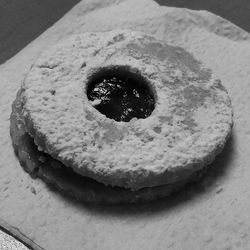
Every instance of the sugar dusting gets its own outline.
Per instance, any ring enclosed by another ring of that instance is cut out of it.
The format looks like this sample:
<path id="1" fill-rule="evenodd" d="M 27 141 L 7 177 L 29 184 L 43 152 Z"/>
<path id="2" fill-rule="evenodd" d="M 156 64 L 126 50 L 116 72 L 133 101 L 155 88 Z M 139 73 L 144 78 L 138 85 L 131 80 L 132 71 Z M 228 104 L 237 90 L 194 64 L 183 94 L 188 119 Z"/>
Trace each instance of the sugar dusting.
<path id="1" fill-rule="evenodd" d="M 250 121 L 248 116 L 250 99 L 250 91 L 249 87 L 250 77 L 250 48 L 249 35 L 231 24 L 207 12 L 199 12 L 173 8 L 160 7 L 151 1 L 139 0 L 136 3 L 132 1 L 122 1 L 118 6 L 118 1 L 102 1 L 102 9 L 97 1 L 88 1 L 88 8 L 85 0 L 77 6 L 60 21 L 13 58 L 0 67 L 1 83 L 1 112 L 2 116 L 1 131 L 1 181 L 0 206 L 1 216 L 46 249 L 110 249 L 114 248 L 129 249 L 250 249 L 249 237 L 250 233 L 249 222 L 250 218 L 249 211 L 250 204 L 249 197 L 250 184 L 249 179 L 249 153 Z M 147 32 L 167 41 L 168 43 L 184 47 L 213 70 L 227 88 L 232 99 L 235 117 L 235 123 L 233 137 L 222 154 L 213 165 L 213 171 L 208 173 L 208 177 L 203 180 L 199 189 L 191 187 L 174 197 L 148 206 L 140 206 L 129 208 L 95 208 L 89 209 L 84 206 L 76 205 L 48 189 L 43 183 L 31 180 L 29 176 L 23 172 L 14 156 L 8 133 L 9 123 L 10 105 L 21 82 L 30 66 L 43 48 L 73 33 L 96 30 L 108 30 L 117 27 L 130 28 Z M 31 194 L 30 189 L 32 185 L 36 190 L 36 195 Z M 86 12 L 86 8 L 93 11 Z"/>
<path id="2" fill-rule="evenodd" d="M 63 41 L 42 54 L 32 68 L 22 84 L 24 105 L 23 110 L 23 117 L 29 132 L 37 144 L 45 151 L 78 173 L 95 179 L 106 184 L 134 189 L 171 183 L 181 180 L 210 163 L 223 147 L 231 131 L 232 123 L 232 111 L 229 98 L 225 90 L 221 90 L 218 84 L 211 76 L 211 72 L 182 48 L 167 45 L 144 33 L 127 30 L 115 30 L 110 32 L 85 33 Z M 90 106 L 85 92 L 89 77 L 94 78 L 106 69 L 106 74 L 117 72 L 118 68 L 120 73 L 144 79 L 156 93 L 157 103 L 153 113 L 146 119 L 135 119 L 128 124 L 110 119 L 95 110 Z M 194 114 L 202 107 L 207 115 L 206 124 L 202 123 L 203 118 Z M 78 64 L 81 58 L 85 59 L 86 65 L 84 69 L 79 70 Z M 117 37 L 123 36 L 122 40 L 117 41 Z M 55 95 L 51 94 L 50 89 L 54 89 Z M 166 82 L 165 76 L 171 76 Z M 168 122 L 161 121 L 167 118 Z M 54 59 L 51 65 L 51 58 Z"/>

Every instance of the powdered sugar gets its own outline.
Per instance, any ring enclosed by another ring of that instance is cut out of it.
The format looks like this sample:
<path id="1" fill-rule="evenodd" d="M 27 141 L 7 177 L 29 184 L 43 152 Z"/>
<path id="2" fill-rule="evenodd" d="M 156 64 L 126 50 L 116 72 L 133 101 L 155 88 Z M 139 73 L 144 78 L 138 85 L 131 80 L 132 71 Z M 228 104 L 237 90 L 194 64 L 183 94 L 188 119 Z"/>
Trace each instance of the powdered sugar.
<path id="1" fill-rule="evenodd" d="M 208 69 L 202 68 L 202 65 L 183 49 L 169 46 L 142 33 L 137 32 L 116 30 L 111 32 L 87 33 L 73 37 L 61 43 L 41 56 L 30 71 L 22 85 L 24 106 L 24 118 L 28 131 L 34 138 L 37 145 L 54 157 L 78 173 L 98 180 L 110 185 L 127 187 L 133 189 L 170 183 L 183 179 L 212 161 L 222 148 L 231 131 L 232 121 L 232 112 L 229 98 L 225 90 L 218 87 L 217 81 L 211 82 L 211 73 Z M 132 73 L 142 75 L 155 92 L 156 106 L 152 114 L 146 119 L 136 119 L 131 123 L 117 122 L 103 115 L 92 108 L 87 98 L 86 89 L 90 78 L 101 70 L 105 72 L 105 68 L 116 71 L 118 66 L 127 74 Z M 201 109 L 208 114 L 205 125 L 201 126 L 202 117 L 192 116 Z M 85 62 L 85 67 L 79 67 L 83 58 Z M 170 79 L 166 81 L 165 77 L 169 75 Z M 190 137 L 190 144 L 185 143 Z"/>

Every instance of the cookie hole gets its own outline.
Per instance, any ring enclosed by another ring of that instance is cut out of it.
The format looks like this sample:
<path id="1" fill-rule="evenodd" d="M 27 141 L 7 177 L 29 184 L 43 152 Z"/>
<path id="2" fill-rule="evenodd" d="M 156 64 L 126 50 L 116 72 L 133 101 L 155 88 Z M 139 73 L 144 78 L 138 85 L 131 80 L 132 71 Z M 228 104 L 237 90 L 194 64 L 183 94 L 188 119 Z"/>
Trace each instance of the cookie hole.
<path id="1" fill-rule="evenodd" d="M 147 80 L 141 75 L 139 71 L 128 66 L 112 66 L 112 67 L 97 69 L 89 78 L 87 89 L 87 96 L 88 98 L 96 109 L 107 117 L 116 121 L 120 121 L 129 122 L 133 118 L 145 118 L 150 116 L 155 107 L 155 99 L 153 90 Z"/>

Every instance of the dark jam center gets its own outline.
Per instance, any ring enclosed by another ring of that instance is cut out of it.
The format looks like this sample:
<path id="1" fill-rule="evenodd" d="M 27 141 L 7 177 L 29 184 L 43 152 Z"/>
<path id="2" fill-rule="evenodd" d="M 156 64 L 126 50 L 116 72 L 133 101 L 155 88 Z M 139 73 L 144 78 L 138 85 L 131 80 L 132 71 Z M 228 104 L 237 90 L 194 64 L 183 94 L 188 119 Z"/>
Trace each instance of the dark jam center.
<path id="1" fill-rule="evenodd" d="M 144 83 L 140 83 L 137 79 L 134 79 L 130 77 L 125 77 L 111 76 L 109 77 L 103 77 L 98 79 L 90 85 L 87 95 L 89 100 L 93 102 L 94 107 L 100 112 L 108 117 L 117 121 L 123 121 L 127 122 L 134 118 L 145 118 L 149 116 L 152 112 L 154 108 L 154 98 L 152 93 L 148 86 Z"/>

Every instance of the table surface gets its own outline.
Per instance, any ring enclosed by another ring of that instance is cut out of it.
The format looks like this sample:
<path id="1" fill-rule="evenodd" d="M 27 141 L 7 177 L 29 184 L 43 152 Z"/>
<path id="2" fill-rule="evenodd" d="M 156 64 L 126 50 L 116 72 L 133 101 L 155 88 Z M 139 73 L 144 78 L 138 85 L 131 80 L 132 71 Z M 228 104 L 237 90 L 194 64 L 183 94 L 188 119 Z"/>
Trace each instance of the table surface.
<path id="1" fill-rule="evenodd" d="M 16 240 L 16 239 L 0 230 L 0 249 L 3 250 L 30 250 L 20 242 Z"/>

